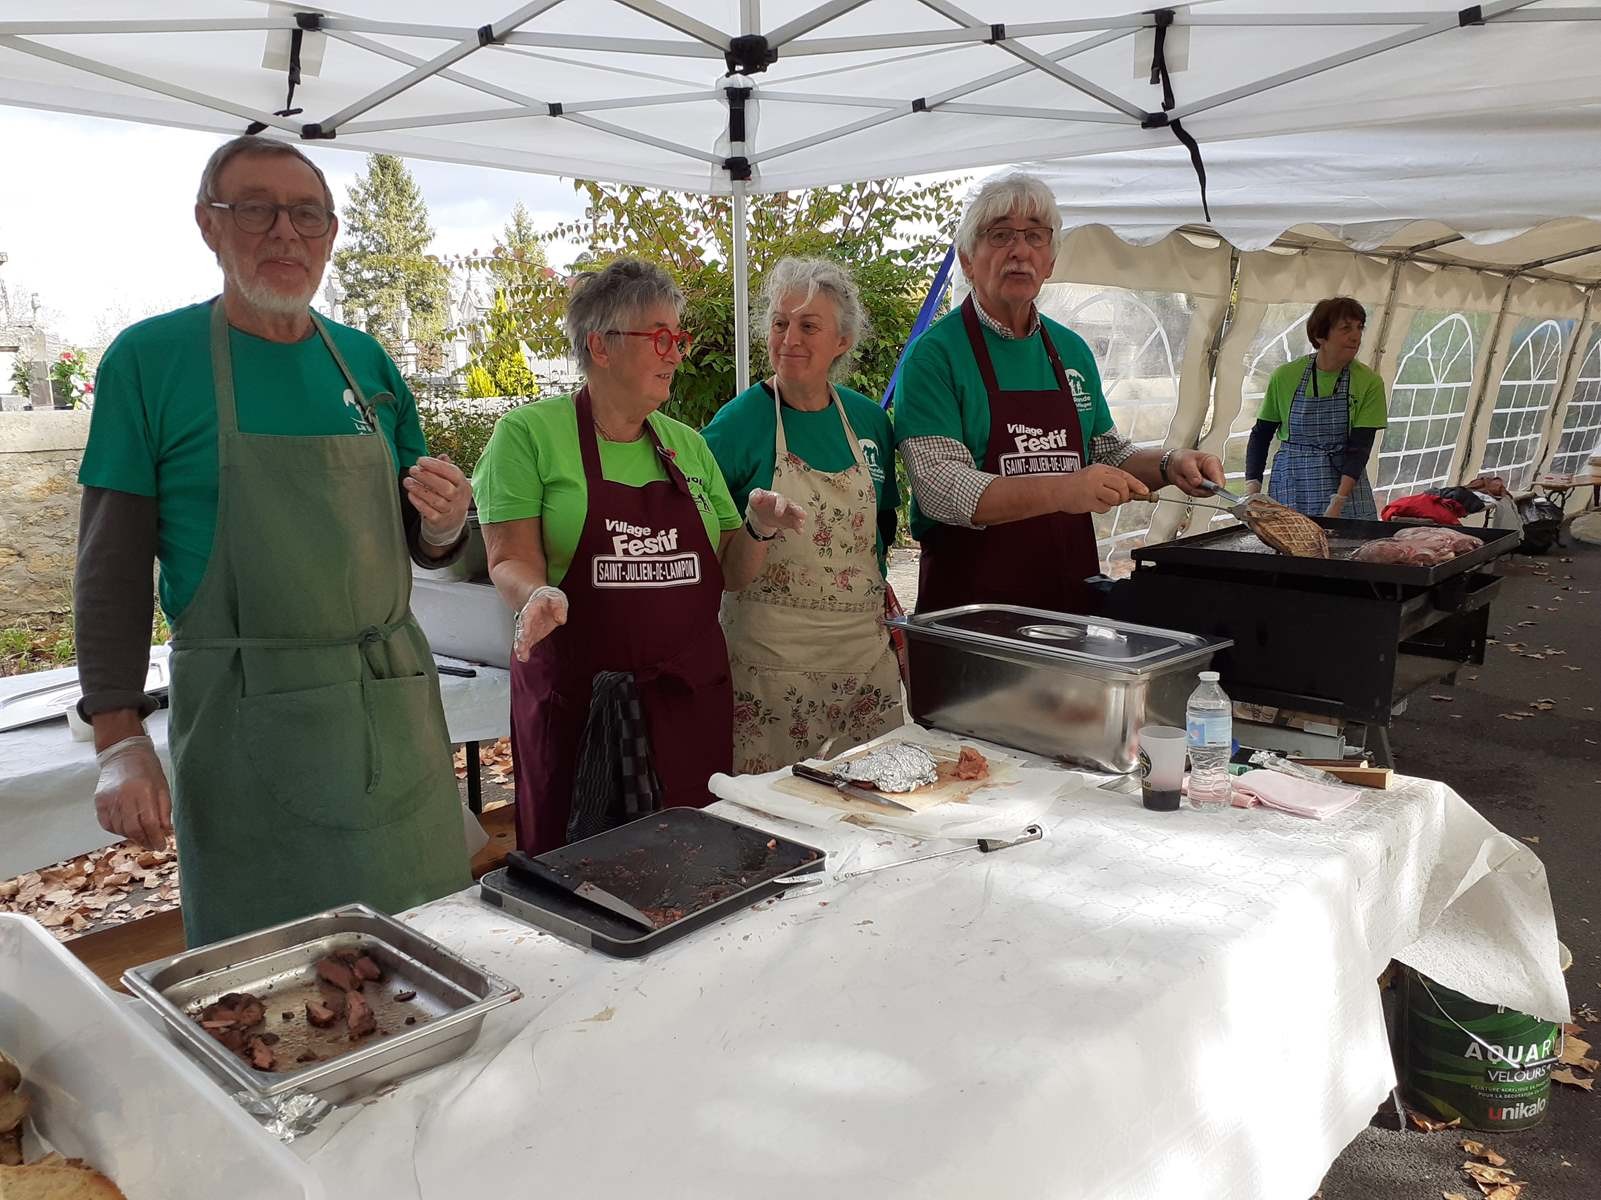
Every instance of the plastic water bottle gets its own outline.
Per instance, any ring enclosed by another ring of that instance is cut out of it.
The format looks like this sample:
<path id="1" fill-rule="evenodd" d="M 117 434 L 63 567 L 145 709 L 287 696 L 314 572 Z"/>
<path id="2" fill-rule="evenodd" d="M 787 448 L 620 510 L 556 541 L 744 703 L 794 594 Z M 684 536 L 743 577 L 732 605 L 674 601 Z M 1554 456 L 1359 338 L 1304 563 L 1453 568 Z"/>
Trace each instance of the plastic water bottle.
<path id="1" fill-rule="evenodd" d="M 1199 672 L 1200 683 L 1187 700 L 1186 711 L 1187 750 L 1190 762 L 1189 793 L 1192 808 L 1214 810 L 1228 806 L 1231 799 L 1231 781 L 1227 768 L 1232 748 L 1232 703 L 1219 685 L 1219 674 L 1214 671 Z"/>

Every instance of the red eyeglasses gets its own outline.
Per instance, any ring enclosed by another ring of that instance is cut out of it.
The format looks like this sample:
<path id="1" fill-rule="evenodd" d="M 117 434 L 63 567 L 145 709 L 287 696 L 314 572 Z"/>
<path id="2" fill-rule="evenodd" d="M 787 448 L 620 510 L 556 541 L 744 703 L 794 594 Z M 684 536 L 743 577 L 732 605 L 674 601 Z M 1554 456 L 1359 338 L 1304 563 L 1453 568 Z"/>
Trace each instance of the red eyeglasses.
<path id="1" fill-rule="evenodd" d="M 664 328 L 651 331 L 633 331 L 613 329 L 606 331 L 607 335 L 612 335 L 645 338 L 651 339 L 655 350 L 659 357 L 665 358 L 672 347 L 676 346 L 681 357 L 686 356 L 693 340 L 693 335 L 687 331 L 674 331 Z"/>

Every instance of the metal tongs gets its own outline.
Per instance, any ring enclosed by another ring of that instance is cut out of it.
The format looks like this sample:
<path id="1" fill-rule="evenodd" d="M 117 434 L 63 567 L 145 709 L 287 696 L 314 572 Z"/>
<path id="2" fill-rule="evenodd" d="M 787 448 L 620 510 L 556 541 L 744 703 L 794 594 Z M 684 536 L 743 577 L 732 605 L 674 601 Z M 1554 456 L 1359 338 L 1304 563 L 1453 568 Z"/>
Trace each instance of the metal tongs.
<path id="1" fill-rule="evenodd" d="M 909 865 L 973 851 L 989 853 L 1041 840 L 1045 834 L 1043 828 L 1037 824 L 1029 824 L 1016 838 L 1004 839 L 981 838 L 971 843 L 944 850 L 853 870 L 840 872 L 831 876 L 821 872 L 781 877 L 773 882 L 786 886 L 783 895 L 787 897 L 805 895 L 831 884 Z"/>

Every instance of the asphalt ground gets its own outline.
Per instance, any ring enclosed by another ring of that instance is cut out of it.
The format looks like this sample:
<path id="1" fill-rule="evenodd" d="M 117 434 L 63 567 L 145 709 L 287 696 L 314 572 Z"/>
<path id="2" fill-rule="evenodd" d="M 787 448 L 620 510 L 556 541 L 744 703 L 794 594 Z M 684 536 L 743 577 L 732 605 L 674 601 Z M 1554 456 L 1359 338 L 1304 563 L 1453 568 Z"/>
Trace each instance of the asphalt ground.
<path id="1" fill-rule="evenodd" d="M 1503 559 L 1504 582 L 1491 610 L 1491 644 L 1483 667 L 1463 669 L 1454 687 L 1427 688 L 1390 727 L 1397 770 L 1446 782 L 1503 832 L 1529 840 L 1545 865 L 1561 938 L 1574 954 L 1567 978 L 1571 1005 L 1601 1009 L 1601 914 L 1598 910 L 1601 854 L 1601 650 L 1601 549 L 1569 538 L 1546 556 Z M 1480 1191 L 1461 1173 L 1463 1136 L 1484 1141 L 1508 1159 L 1519 1180 L 1529 1181 L 1522 1200 L 1597 1200 L 1601 1195 L 1601 1096 L 1556 1084 L 1544 1123 L 1517 1133 L 1401 1132 L 1371 1126 L 1346 1148 L 1323 1181 L 1321 1200 L 1438 1200 L 1447 1191 L 1475 1197 Z M 1591 1023 L 1584 1040 L 1601 1043 L 1601 1024 Z M 1533 712 L 1521 721 L 1502 716 Z"/>

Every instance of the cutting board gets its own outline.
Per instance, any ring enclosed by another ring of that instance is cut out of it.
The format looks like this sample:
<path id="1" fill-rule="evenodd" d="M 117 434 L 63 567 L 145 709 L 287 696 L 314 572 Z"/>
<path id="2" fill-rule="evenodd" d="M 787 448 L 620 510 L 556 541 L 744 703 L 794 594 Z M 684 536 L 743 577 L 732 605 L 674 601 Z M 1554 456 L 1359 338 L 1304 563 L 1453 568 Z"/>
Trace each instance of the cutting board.
<path id="1" fill-rule="evenodd" d="M 959 780 L 942 770 L 942 779 L 908 793 L 881 793 L 919 813 L 945 803 L 962 803 L 981 790 L 1006 788 L 1015 785 L 1020 778 L 1018 761 L 990 752 L 984 752 L 990 767 L 989 776 L 979 780 Z M 775 790 L 859 816 L 880 816 L 903 811 L 892 807 L 876 805 L 869 800 L 852 798 L 832 787 L 792 776 L 776 779 L 770 786 Z M 927 750 L 944 769 L 953 767 L 964 743 L 954 740 L 946 744 L 908 739 L 909 743 Z M 814 765 L 833 771 L 869 752 L 865 746 L 829 761 L 814 760 Z M 889 745 L 890 741 L 880 741 L 873 749 Z"/>

